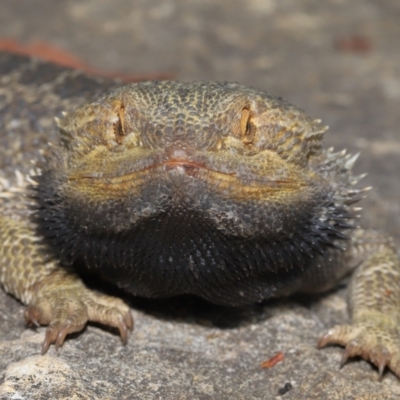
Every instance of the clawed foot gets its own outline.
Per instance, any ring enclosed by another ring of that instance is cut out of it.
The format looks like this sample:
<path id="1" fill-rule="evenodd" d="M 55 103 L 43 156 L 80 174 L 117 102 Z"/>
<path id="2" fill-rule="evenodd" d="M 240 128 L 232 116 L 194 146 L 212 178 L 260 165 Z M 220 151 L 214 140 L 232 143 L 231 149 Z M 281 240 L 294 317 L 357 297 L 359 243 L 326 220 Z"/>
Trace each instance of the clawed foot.
<path id="1" fill-rule="evenodd" d="M 85 287 L 79 279 L 69 275 L 68 278 L 61 280 L 49 280 L 37 290 L 36 294 L 25 311 L 25 317 L 28 324 L 37 326 L 44 325 L 49 325 L 46 332 L 45 339 L 42 346 L 42 355 L 47 352 L 51 344 L 55 344 L 56 348 L 60 348 L 68 334 L 81 331 L 88 321 L 95 322 L 117 328 L 124 344 L 128 341 L 128 334 L 133 328 L 134 323 L 129 307 L 120 299 L 94 292 Z"/>
<path id="2" fill-rule="evenodd" d="M 385 325 L 377 323 L 359 323 L 359 324 L 335 326 L 322 336 L 318 343 L 319 348 L 326 346 L 328 344 L 338 344 L 345 347 L 341 362 L 342 367 L 350 357 L 359 356 L 377 366 L 381 380 L 386 366 L 396 375 L 400 378 L 400 349 L 399 351 L 400 333 L 399 328 L 394 324 L 390 323 Z"/>

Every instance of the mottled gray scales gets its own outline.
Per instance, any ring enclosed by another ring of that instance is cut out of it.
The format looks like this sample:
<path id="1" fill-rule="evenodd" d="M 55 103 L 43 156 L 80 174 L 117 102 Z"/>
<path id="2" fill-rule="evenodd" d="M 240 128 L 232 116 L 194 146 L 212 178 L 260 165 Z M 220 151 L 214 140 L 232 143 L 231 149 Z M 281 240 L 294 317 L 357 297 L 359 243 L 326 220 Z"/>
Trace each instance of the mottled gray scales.
<path id="1" fill-rule="evenodd" d="M 80 272 L 91 272 L 135 295 L 159 298 L 191 293 L 218 304 L 239 306 L 297 292 L 319 292 L 333 287 L 345 276 L 355 269 L 350 291 L 351 325 L 332 328 L 318 344 L 337 343 L 346 346 L 343 361 L 357 354 L 377 365 L 381 374 L 386 366 L 400 376 L 399 330 L 400 284 L 400 264 L 391 239 L 381 234 L 358 229 L 356 204 L 366 192 L 356 186 L 360 178 L 351 173 L 356 156 L 323 148 L 324 126 L 284 100 L 261 91 L 231 83 L 195 82 L 145 82 L 118 88 L 114 82 L 101 82 L 77 72 L 3 53 L 0 57 L 0 126 L 1 130 L 0 223 L 1 254 L 0 279 L 4 288 L 27 304 L 26 318 L 32 323 L 49 325 L 43 347 L 44 353 L 52 343 L 61 346 L 67 334 L 81 330 L 89 320 L 118 328 L 124 341 L 133 325 L 129 309 L 121 300 L 96 293 L 86 288 L 79 278 Z"/>

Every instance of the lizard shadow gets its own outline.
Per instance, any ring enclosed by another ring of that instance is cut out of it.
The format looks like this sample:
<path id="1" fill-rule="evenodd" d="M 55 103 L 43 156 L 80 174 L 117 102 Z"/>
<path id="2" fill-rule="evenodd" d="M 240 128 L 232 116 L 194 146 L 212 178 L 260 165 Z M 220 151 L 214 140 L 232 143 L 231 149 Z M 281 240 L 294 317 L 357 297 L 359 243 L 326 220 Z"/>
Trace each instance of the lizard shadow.
<path id="1" fill-rule="evenodd" d="M 140 311 L 159 320 L 179 322 L 214 327 L 221 329 L 231 329 L 265 321 L 277 314 L 281 314 L 286 311 L 294 311 L 297 313 L 306 313 L 323 298 L 330 293 L 338 290 L 341 285 L 327 292 L 316 294 L 298 294 L 283 298 L 275 298 L 264 300 L 262 302 L 240 307 L 230 307 L 213 304 L 201 298 L 190 295 L 182 295 L 169 298 L 153 299 L 133 296 L 123 291 L 104 282 L 91 279 L 87 284 L 91 287 L 113 296 L 121 298 L 133 309 Z"/>

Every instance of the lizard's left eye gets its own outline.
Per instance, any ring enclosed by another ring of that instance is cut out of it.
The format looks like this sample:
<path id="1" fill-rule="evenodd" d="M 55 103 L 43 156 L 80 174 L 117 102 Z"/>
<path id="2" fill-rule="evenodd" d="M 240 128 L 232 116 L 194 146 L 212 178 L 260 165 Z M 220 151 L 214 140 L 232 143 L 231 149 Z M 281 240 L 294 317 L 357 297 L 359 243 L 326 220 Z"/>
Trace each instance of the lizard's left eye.
<path id="1" fill-rule="evenodd" d="M 115 138 L 118 144 L 122 144 L 125 136 L 126 136 L 125 127 L 125 109 L 123 104 L 121 104 L 119 108 L 115 111 L 117 111 L 117 121 L 115 122 L 113 127 L 114 129 Z"/>
<path id="2" fill-rule="evenodd" d="M 246 107 L 242 109 L 240 124 L 241 135 L 241 139 L 244 144 L 250 144 L 253 142 L 254 138 L 255 130 L 255 126 L 252 120 L 251 112 L 249 108 Z"/>

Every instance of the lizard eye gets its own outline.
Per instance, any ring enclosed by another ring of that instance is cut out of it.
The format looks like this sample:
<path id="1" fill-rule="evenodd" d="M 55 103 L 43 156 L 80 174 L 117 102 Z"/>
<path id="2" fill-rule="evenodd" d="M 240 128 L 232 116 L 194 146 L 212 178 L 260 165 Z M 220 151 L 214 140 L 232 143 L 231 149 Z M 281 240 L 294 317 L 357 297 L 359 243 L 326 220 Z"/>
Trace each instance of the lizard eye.
<path id="1" fill-rule="evenodd" d="M 246 144 L 250 144 L 254 141 L 255 128 L 254 124 L 252 120 L 251 113 L 249 109 L 245 107 L 242 110 L 240 124 L 241 138 L 243 143 Z"/>
<path id="2" fill-rule="evenodd" d="M 122 144 L 125 136 L 126 136 L 125 127 L 125 109 L 123 104 L 121 104 L 119 108 L 115 111 L 117 111 L 117 121 L 115 122 L 113 127 L 116 140 L 118 144 Z"/>

